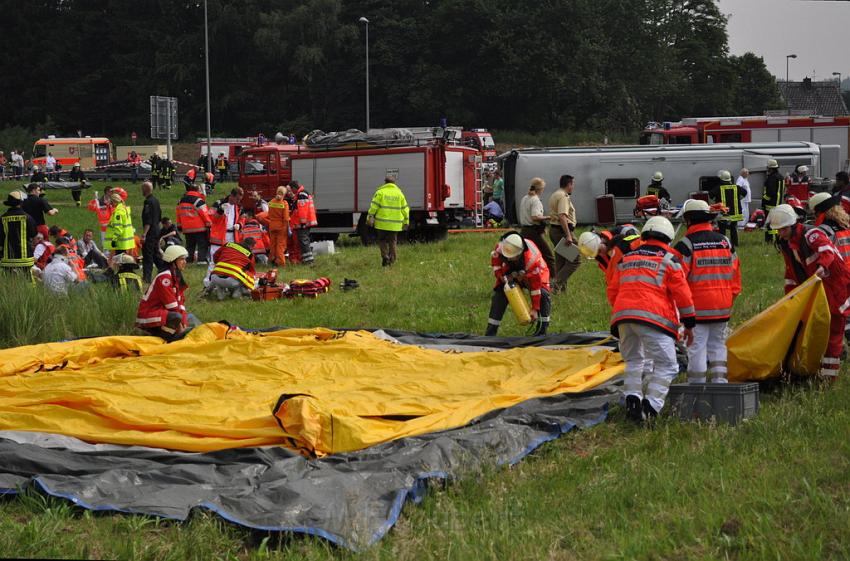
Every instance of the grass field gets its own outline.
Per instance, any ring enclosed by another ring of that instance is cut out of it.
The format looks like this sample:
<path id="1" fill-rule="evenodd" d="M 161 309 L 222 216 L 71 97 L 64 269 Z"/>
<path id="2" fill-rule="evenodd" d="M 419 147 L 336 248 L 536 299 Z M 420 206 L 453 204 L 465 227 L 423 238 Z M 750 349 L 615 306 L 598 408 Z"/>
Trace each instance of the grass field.
<path id="1" fill-rule="evenodd" d="M 546 445 L 517 466 L 468 475 L 442 488 L 434 488 L 421 505 L 408 505 L 398 525 L 376 546 L 356 556 L 315 539 L 247 531 L 200 511 L 185 525 L 138 516 L 91 513 L 33 492 L 0 501 L 0 557 L 170 559 L 618 559 L 850 559 L 850 507 L 848 383 L 843 377 L 829 389 L 808 385 L 784 386 L 763 395 L 760 416 L 736 428 L 663 419 L 654 431 L 635 429 L 615 410 L 609 422 L 584 433 L 572 434 Z M 337 255 L 319 257 L 314 268 L 293 267 L 283 271 L 284 279 L 329 276 L 337 287 L 343 277 L 356 278 L 363 288 L 350 292 L 332 291 L 316 300 L 223 303 L 198 301 L 202 269 L 190 268 L 188 308 L 205 322 L 224 319 L 247 328 L 279 325 L 348 327 L 377 326 L 424 331 L 484 332 L 492 282 L 488 257 L 495 235 L 462 233 L 437 244 L 400 246 L 398 266 L 382 270 L 377 249 L 360 247 L 356 239 L 340 241 Z M 1 279 L 0 292 L 0 347 L 75 337 L 131 332 L 136 302 L 100 287 L 67 301 Z M 600 270 L 588 262 L 572 277 L 569 294 L 554 297 L 552 329 L 560 331 L 606 330 L 609 317 Z M 769 305 L 782 293 L 781 258 L 755 234 L 743 234 L 741 252 L 745 292 L 736 304 L 734 323 L 739 323 Z M 60 210 L 55 222 L 75 232 L 96 225 L 93 213 L 71 207 L 69 192 L 52 192 L 48 195 Z M 162 194 L 163 210 L 172 216 L 178 190 Z M 138 224 L 142 198 L 135 187 L 129 200 Z M 506 318 L 503 334 L 521 334 L 525 330 Z M 9 188 L 0 186 L 3 199 Z"/>

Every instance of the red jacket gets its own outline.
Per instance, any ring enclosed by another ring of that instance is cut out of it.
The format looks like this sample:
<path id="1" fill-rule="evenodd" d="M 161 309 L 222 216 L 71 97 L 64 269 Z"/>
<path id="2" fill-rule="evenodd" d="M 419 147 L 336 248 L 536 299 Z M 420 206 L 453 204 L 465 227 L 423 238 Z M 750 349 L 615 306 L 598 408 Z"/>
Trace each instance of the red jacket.
<path id="1" fill-rule="evenodd" d="M 845 229 L 831 219 L 826 219 L 823 213 L 819 215 L 815 221 L 815 225 L 824 232 L 839 252 L 844 260 L 850 265 L 850 229 Z"/>
<path id="2" fill-rule="evenodd" d="M 39 257 L 35 264 L 39 269 L 43 270 L 49 262 L 55 250 L 55 246 L 47 240 L 43 240 L 36 245 L 37 248 L 39 244 L 44 246 L 44 251 Z"/>
<path id="3" fill-rule="evenodd" d="M 612 307 L 612 331 L 616 334 L 618 325 L 624 322 L 645 324 L 673 337 L 677 337 L 680 318 L 687 328 L 695 325 L 695 311 L 692 296 L 682 267 L 669 245 L 657 240 L 645 241 L 635 249 L 627 252 L 617 266 L 607 290 L 608 299 Z"/>
<path id="4" fill-rule="evenodd" d="M 183 197 L 179 200 L 176 211 L 177 221 L 178 227 L 185 233 L 195 233 L 204 232 L 211 226 L 211 222 L 205 202 L 204 198 L 199 192 L 190 190 L 185 193 Z"/>
<path id="5" fill-rule="evenodd" d="M 692 295 L 698 323 L 720 322 L 729 321 L 734 300 L 741 292 L 741 282 L 740 263 L 728 239 L 723 235 L 714 231 L 711 223 L 701 223 L 689 227 L 685 236 L 675 247 L 680 256 Z"/>
<path id="6" fill-rule="evenodd" d="M 832 315 L 844 315 L 848 308 L 848 283 L 850 283 L 850 269 L 835 246 L 830 242 L 826 234 L 820 228 L 796 224 L 793 228 L 791 239 L 787 241 L 781 240 L 779 246 L 785 261 L 785 293 L 789 292 L 819 270 L 823 270 L 823 284 Z"/>
<path id="7" fill-rule="evenodd" d="M 242 240 L 250 238 L 255 239 L 255 245 L 252 251 L 255 254 L 262 254 L 266 253 L 270 243 L 269 235 L 263 229 L 259 222 L 255 219 L 249 219 L 242 224 L 239 239 Z"/>
<path id="8" fill-rule="evenodd" d="M 255 284 L 255 258 L 251 251 L 239 244 L 231 242 L 218 249 L 213 256 L 215 265 L 211 273 L 230 277 L 239 281 L 249 289 L 253 289 Z"/>
<path id="9" fill-rule="evenodd" d="M 101 231 L 105 232 L 110 221 L 114 208 L 109 204 L 101 205 L 97 199 L 91 199 L 88 204 L 88 210 L 96 212 Z"/>
<path id="10" fill-rule="evenodd" d="M 209 240 L 210 244 L 222 246 L 227 243 L 226 236 L 228 232 L 227 223 L 227 214 L 221 207 L 223 201 L 218 201 L 208 210 L 211 220 L 211 227 Z M 235 204 L 234 222 L 232 226 L 234 235 L 234 239 L 236 239 L 236 228 L 240 218 L 240 207 Z"/>
<path id="11" fill-rule="evenodd" d="M 498 243 L 491 254 L 491 263 L 496 280 L 495 288 L 501 289 L 510 273 L 522 270 L 525 274 L 517 280 L 518 284 L 529 290 L 533 309 L 539 312 L 541 300 L 541 289 L 550 290 L 550 273 L 545 261 L 542 256 L 540 251 L 533 241 L 524 239 L 526 247 L 520 260 L 512 261 L 505 258 L 499 250 Z"/>
<path id="12" fill-rule="evenodd" d="M 188 324 L 184 293 L 188 285 L 182 281 L 170 270 L 166 270 L 157 275 L 140 301 L 137 313 L 136 326 L 143 329 L 160 327 L 166 324 L 168 312 L 178 312 L 182 314 L 184 327 Z"/>
<path id="13" fill-rule="evenodd" d="M 317 225 L 317 216 L 312 195 L 305 190 L 303 186 L 300 186 L 296 192 L 296 209 L 290 218 L 290 224 L 293 229 L 300 228 L 309 228 Z"/>

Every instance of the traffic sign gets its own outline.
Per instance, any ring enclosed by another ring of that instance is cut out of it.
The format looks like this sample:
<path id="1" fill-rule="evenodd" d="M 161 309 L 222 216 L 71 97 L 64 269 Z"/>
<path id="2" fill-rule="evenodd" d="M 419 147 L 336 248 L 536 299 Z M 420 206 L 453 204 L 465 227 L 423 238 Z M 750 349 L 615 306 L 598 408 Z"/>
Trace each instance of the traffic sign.
<path id="1" fill-rule="evenodd" d="M 131 140 L 136 141 L 138 137 L 138 136 L 136 132 L 132 132 L 131 135 Z"/>

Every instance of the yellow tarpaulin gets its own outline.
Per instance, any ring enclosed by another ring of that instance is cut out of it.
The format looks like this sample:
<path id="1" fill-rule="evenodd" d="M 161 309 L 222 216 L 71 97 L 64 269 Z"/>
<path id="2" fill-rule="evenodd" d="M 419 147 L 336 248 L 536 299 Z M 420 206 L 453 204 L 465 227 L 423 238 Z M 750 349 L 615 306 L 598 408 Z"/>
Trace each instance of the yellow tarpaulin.
<path id="1" fill-rule="evenodd" d="M 814 375 L 819 371 L 821 358 L 826 350 L 829 335 L 830 313 L 821 279 L 813 276 L 777 302 L 739 327 L 727 340 L 728 358 L 728 379 L 732 382 L 759 381 L 778 377 L 787 358 L 786 368 L 792 373 L 800 375 Z M 793 353 L 788 353 L 794 343 Z"/>
<path id="2" fill-rule="evenodd" d="M 356 450 L 390 440 L 462 426 L 479 415 L 533 398 L 590 389 L 623 372 L 619 354 L 606 350 L 521 348 L 495 352 L 454 353 L 388 342 L 366 332 L 337 332 L 325 329 L 295 329 L 259 334 L 230 330 L 219 324 L 207 324 L 192 331 L 184 340 L 165 345 L 159 338 L 115 336 L 0 350 L 0 430 L 21 430 L 65 434 L 93 442 L 140 445 L 190 451 L 203 451 L 263 445 L 284 445 L 319 454 Z"/>

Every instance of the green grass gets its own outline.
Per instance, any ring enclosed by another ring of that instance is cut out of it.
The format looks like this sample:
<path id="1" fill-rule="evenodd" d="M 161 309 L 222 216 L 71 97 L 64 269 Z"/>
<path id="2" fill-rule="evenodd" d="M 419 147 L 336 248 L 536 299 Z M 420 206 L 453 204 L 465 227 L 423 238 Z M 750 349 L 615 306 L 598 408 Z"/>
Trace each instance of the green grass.
<path id="1" fill-rule="evenodd" d="M 397 526 L 376 546 L 358 555 L 335 548 L 318 539 L 247 531 L 200 511 L 184 524 L 137 516 L 91 513 L 33 491 L 0 501 L 0 556 L 147 559 L 459 559 L 850 559 L 850 507 L 848 381 L 842 378 L 830 389 L 802 384 L 763 395 L 759 416 L 737 427 L 662 420 L 653 431 L 633 428 L 616 408 L 610 421 L 586 432 L 571 434 L 547 445 L 513 468 L 493 468 L 485 474 L 470 474 L 444 487 L 437 484 L 421 505 L 407 505 Z M 356 239 L 341 241 L 336 256 L 319 256 L 315 268 L 291 267 L 283 271 L 283 278 L 330 276 L 335 289 L 315 300 L 217 303 L 197 300 L 203 270 L 191 267 L 188 308 L 204 321 L 224 319 L 247 328 L 280 325 L 354 327 L 377 326 L 424 331 L 484 332 L 492 283 L 488 254 L 496 239 L 493 234 L 463 234 L 437 244 L 400 246 L 398 266 L 382 270 L 377 249 L 360 247 Z M 0 293 L 0 347 L 83 336 L 131 332 L 136 301 L 122 300 L 104 286 L 67 300 L 50 298 L 27 286 L 12 286 L 3 278 Z M 740 323 L 773 302 L 782 292 L 782 259 L 755 234 L 742 234 L 744 293 L 736 304 L 734 323 Z M 602 275 L 593 263 L 585 263 L 571 280 L 569 294 L 554 297 L 553 329 L 566 331 L 607 329 L 609 310 L 604 300 Z M 76 231 L 95 222 L 93 214 L 69 206 L 70 193 L 49 193 L 61 210 L 57 223 Z M 345 294 L 336 288 L 343 277 L 356 278 L 363 288 Z M 164 209 L 172 215 L 177 193 L 173 190 L 162 195 Z M 525 330 L 506 317 L 503 334 L 521 334 Z M 137 190 L 130 198 L 136 220 L 141 206 Z"/>

